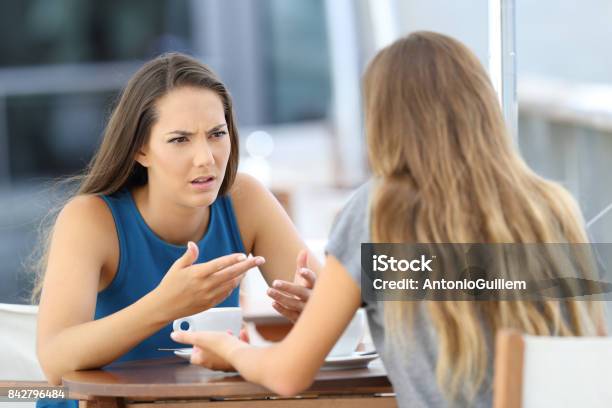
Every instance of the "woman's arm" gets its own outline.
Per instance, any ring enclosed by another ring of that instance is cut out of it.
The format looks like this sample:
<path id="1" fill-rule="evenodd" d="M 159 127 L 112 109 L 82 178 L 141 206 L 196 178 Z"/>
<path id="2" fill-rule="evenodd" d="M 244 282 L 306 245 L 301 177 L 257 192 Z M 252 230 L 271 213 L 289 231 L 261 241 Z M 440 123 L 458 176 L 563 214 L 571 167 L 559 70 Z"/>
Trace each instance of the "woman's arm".
<path id="1" fill-rule="evenodd" d="M 142 300 L 123 313 L 107 318 L 105 322 L 92 322 L 102 269 L 112 263 L 114 252 L 118 254 L 118 242 L 113 230 L 114 222 L 110 213 L 101 199 L 91 196 L 82 196 L 71 200 L 60 213 L 55 224 L 39 308 L 37 334 L 37 351 L 41 366 L 50 383 L 60 384 L 61 375 L 71 370 L 102 365 L 118 357 L 147 335 L 162 327 L 163 319 L 150 302 Z M 150 319 L 143 318 L 150 314 Z"/>
<path id="2" fill-rule="evenodd" d="M 100 367 L 113 361 L 174 319 L 206 309 L 224 298 L 237 285 L 244 272 L 255 265 L 255 259 L 238 262 L 237 255 L 225 257 L 203 264 L 191 265 L 197 258 L 197 247 L 191 245 L 183 257 L 178 259 L 157 288 L 127 308 L 101 319 L 93 321 L 97 295 L 101 279 L 101 272 L 115 259 L 119 249 L 114 223 L 109 209 L 100 198 L 93 196 L 81 196 L 69 202 L 59 215 L 54 229 L 39 309 L 37 333 L 37 351 L 40 364 L 49 382 L 53 384 L 59 384 L 64 373 L 74 370 Z M 217 272 L 219 265 L 230 267 Z"/>
<path id="3" fill-rule="evenodd" d="M 295 395 L 309 387 L 327 355 L 350 321 L 361 302 L 360 290 L 343 266 L 332 256 L 327 256 L 325 268 L 320 273 L 318 281 L 300 318 L 286 338 L 278 344 L 269 347 L 259 348 L 251 346 L 227 334 L 210 332 L 174 332 L 171 337 L 176 341 L 195 345 L 203 350 L 198 356 L 198 361 L 191 361 L 197 364 L 207 365 L 209 358 L 222 358 L 235 367 L 246 380 L 260 384 L 281 395 Z"/>
<path id="4" fill-rule="evenodd" d="M 246 251 L 266 258 L 266 264 L 260 268 L 263 276 L 270 287 L 267 294 L 277 301 L 273 304 L 274 308 L 294 322 L 299 316 L 309 296 L 318 272 L 322 266 L 300 237 L 293 223 L 275 197 L 257 180 L 247 174 L 238 174 L 231 195 Z"/>
<path id="5" fill-rule="evenodd" d="M 255 255 L 264 256 L 267 260 L 266 265 L 260 268 L 265 279 L 270 287 L 275 279 L 292 281 L 296 267 L 296 259 L 301 250 L 308 249 L 286 212 L 269 190 L 253 177 L 239 172 L 232 190 L 231 196 L 243 239 L 247 252 L 251 252 Z M 307 267 L 316 273 L 320 270 L 321 266 L 315 256 L 309 253 Z"/>

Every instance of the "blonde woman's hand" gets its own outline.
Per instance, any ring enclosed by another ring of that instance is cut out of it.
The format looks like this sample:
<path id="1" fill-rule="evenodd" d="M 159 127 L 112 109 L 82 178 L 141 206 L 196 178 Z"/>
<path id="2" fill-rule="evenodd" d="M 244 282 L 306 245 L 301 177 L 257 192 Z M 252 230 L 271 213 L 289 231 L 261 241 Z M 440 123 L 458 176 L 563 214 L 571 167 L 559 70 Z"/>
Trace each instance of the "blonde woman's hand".
<path id="1" fill-rule="evenodd" d="M 309 298 L 316 281 L 316 274 L 311 270 L 307 268 L 308 254 L 308 250 L 302 250 L 298 255 L 296 261 L 297 265 L 293 283 L 281 280 L 274 280 L 272 287 L 267 290 L 267 294 L 275 301 L 271 304 L 277 311 L 288 319 L 293 322 L 297 321 L 305 305 Z"/>
<path id="2" fill-rule="evenodd" d="M 256 266 L 262 265 L 265 261 L 263 257 L 248 258 L 243 254 L 232 254 L 217 258 L 207 262 L 194 264 L 198 257 L 199 249 L 193 242 L 189 242 L 185 253 L 175 261 L 158 286 L 154 291 L 160 303 L 160 308 L 167 310 L 169 314 L 165 319 L 170 321 L 180 317 L 194 314 L 213 307 L 222 301 L 237 287 L 247 271 Z"/>
<path id="3" fill-rule="evenodd" d="M 248 344 L 241 335 L 241 340 L 233 336 L 229 333 L 200 331 L 198 332 L 176 331 L 171 333 L 171 338 L 178 343 L 189 344 L 193 346 L 193 349 L 190 360 L 192 364 L 199 365 L 213 370 L 228 371 L 234 370 L 234 368 L 227 358 L 233 351 Z"/>

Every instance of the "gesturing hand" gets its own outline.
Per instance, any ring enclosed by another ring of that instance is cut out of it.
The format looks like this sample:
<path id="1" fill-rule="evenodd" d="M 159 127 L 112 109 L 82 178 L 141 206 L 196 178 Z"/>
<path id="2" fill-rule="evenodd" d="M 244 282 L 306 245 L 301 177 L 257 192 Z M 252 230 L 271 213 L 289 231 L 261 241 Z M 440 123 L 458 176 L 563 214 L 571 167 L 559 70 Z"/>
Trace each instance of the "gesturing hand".
<path id="1" fill-rule="evenodd" d="M 248 258 L 243 254 L 232 254 L 220 257 L 204 263 L 194 264 L 198 257 L 199 249 L 193 242 L 189 242 L 186 252 L 175 261 L 155 290 L 161 302 L 160 307 L 164 307 L 169 313 L 168 320 L 173 320 L 180 317 L 197 313 L 215 306 L 227 297 L 239 284 L 245 273 L 251 268 L 261 265 L 265 262 L 263 257 Z"/>
<path id="2" fill-rule="evenodd" d="M 293 322 L 297 320 L 310 296 L 316 280 L 316 274 L 311 270 L 307 268 L 308 250 L 302 250 L 298 255 L 296 261 L 297 266 L 293 283 L 281 280 L 275 280 L 272 285 L 267 291 L 268 296 L 275 300 L 272 305 L 278 312 Z"/>

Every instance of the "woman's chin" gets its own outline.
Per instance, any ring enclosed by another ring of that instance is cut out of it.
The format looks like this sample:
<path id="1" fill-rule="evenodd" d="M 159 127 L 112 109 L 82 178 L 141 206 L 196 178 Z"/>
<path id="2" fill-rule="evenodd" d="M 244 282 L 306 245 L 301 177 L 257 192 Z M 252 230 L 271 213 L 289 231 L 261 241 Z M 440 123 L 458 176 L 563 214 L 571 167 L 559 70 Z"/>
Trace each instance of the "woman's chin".
<path id="1" fill-rule="evenodd" d="M 209 191 L 205 192 L 201 192 L 196 194 L 192 194 L 189 200 L 190 204 L 196 207 L 206 207 L 212 205 L 217 198 L 218 194 L 218 191 Z"/>

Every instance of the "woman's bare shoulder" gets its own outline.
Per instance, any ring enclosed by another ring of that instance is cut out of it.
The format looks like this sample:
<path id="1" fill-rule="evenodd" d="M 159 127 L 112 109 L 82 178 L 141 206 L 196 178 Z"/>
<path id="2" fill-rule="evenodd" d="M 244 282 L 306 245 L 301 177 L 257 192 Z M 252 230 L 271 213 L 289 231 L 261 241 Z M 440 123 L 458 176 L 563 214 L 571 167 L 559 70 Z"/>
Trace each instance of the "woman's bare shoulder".
<path id="1" fill-rule="evenodd" d="M 102 258 L 107 259 L 117 247 L 117 236 L 113 217 L 109 208 L 102 198 L 96 195 L 90 194 L 85 195 L 79 195 L 72 198 L 64 205 L 57 218 L 54 229 L 56 234 L 68 234 L 72 236 L 71 242 L 80 246 L 87 246 L 87 252 L 91 254 L 91 251 L 97 252 Z"/>
<path id="2" fill-rule="evenodd" d="M 242 173 L 238 173 L 230 192 L 231 199 L 236 211 L 251 216 L 255 216 L 263 214 L 268 211 L 273 210 L 278 203 L 272 192 L 253 176 Z"/>
<path id="3" fill-rule="evenodd" d="M 96 195 L 90 194 L 85 194 L 83 195 L 78 195 L 70 199 L 63 207 L 58 216 L 58 221 L 79 223 L 86 224 L 95 224 L 104 225 L 113 220 L 110 210 L 102 198 Z"/>
<path id="4" fill-rule="evenodd" d="M 251 200 L 258 197 L 253 197 L 253 194 L 258 195 L 264 194 L 268 191 L 263 184 L 254 177 L 248 174 L 242 173 L 238 173 L 230 190 L 230 194 L 234 202 L 238 201 L 243 202 Z"/>

